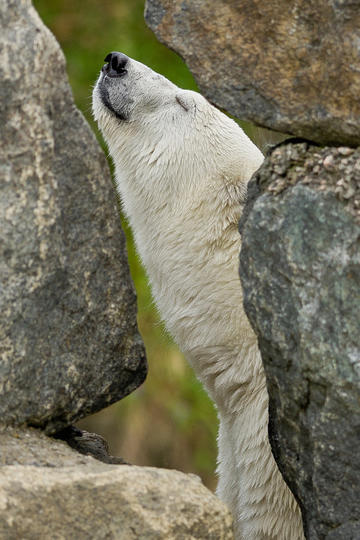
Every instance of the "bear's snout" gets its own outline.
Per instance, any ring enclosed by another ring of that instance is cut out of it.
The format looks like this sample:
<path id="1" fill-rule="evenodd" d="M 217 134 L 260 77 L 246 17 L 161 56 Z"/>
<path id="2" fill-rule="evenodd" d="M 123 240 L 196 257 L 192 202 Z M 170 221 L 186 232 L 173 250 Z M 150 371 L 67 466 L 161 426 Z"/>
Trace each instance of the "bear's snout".
<path id="1" fill-rule="evenodd" d="M 120 77 L 126 74 L 128 72 L 125 68 L 129 60 L 129 59 L 125 54 L 118 52 L 111 52 L 106 56 L 104 61 L 107 62 L 102 68 L 102 73 L 110 77 Z"/>

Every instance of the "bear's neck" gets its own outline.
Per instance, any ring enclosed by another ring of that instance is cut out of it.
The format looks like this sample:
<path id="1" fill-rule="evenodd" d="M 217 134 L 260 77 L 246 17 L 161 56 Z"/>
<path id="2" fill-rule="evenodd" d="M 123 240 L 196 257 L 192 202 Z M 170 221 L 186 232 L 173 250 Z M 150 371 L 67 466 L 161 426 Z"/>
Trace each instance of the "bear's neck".
<path id="1" fill-rule="evenodd" d="M 121 195 L 124 209 L 133 230 L 137 249 L 146 269 L 157 306 L 170 331 L 185 354 L 198 345 L 192 330 L 188 335 L 189 328 L 200 327 L 199 322 L 207 317 L 209 326 L 212 316 L 218 327 L 212 336 L 222 344 L 233 345 L 234 338 L 241 325 L 251 332 L 247 319 L 241 314 L 242 294 L 238 274 L 238 257 L 240 249 L 240 236 L 238 230 L 238 221 L 242 212 L 245 186 L 218 185 L 209 181 L 207 185 L 195 184 L 195 188 L 182 189 L 182 196 L 174 196 L 174 189 L 169 195 L 153 178 L 147 183 L 139 181 L 117 169 L 117 185 Z M 221 320 L 230 317 L 234 326 L 229 336 L 228 325 L 220 331 Z M 149 192 L 149 185 L 157 188 Z M 204 339 L 198 339 L 202 344 Z"/>
<path id="2" fill-rule="evenodd" d="M 176 188 L 171 178 L 164 184 L 149 174 L 144 178 L 139 178 L 138 169 L 131 174 L 118 166 L 117 181 L 124 208 L 134 232 L 135 241 L 149 278 L 156 303 L 168 329 L 194 369 L 218 409 L 220 422 L 218 471 L 220 480 L 217 492 L 233 512 L 237 537 L 252 540 L 263 538 L 282 540 L 303 540 L 300 514 L 292 495 L 281 476 L 271 452 L 267 431 L 268 421 L 268 398 L 262 364 L 256 338 L 242 309 L 242 294 L 238 273 L 238 259 L 240 251 L 240 236 L 238 232 L 238 222 L 242 212 L 244 184 L 212 183 L 210 177 L 205 184 L 200 182 L 188 185 L 180 179 Z M 166 185 L 173 186 L 168 192 Z"/>
<path id="3" fill-rule="evenodd" d="M 227 198 L 220 188 L 197 189 L 197 193 L 183 191 L 181 200 L 162 198 L 160 192 L 156 196 L 137 189 L 130 178 L 118 177 L 118 185 L 122 195 L 125 210 L 130 220 L 138 250 L 148 273 L 155 301 L 167 327 L 217 407 L 220 421 L 218 471 L 220 480 L 217 490 L 219 497 L 227 503 L 235 518 L 236 538 L 255 540 L 262 538 L 282 540 L 303 540 L 300 514 L 293 497 L 279 471 L 273 457 L 268 439 L 268 397 L 262 363 L 256 338 L 242 309 L 242 295 L 238 272 L 238 260 L 240 249 L 240 237 L 237 228 L 242 209 L 241 195 L 235 187 L 226 186 Z M 263 531 L 268 531 L 270 535 L 264 536 Z M 254 527 L 254 521 L 258 523 L 259 528 Z"/>

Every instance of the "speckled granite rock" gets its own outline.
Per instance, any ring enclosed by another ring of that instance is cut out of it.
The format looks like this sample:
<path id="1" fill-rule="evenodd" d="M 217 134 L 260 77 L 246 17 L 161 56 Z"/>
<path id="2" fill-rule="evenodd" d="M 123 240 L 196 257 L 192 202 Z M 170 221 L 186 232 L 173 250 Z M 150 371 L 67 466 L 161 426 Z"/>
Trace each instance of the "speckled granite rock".
<path id="1" fill-rule="evenodd" d="M 105 158 L 83 117 L 75 107 L 67 80 L 63 55 L 55 39 L 42 23 L 28 0 L 4 0 L 0 7 L 0 101 L 7 106 L 0 108 L 0 272 L 1 278 L 0 301 L 0 416 L 2 422 L 14 424 L 26 423 L 44 427 L 50 432 L 60 428 L 125 396 L 142 383 L 146 375 L 146 364 L 143 346 L 136 327 L 136 300 L 128 270 L 124 236 L 121 230 L 109 172 Z"/>
<path id="2" fill-rule="evenodd" d="M 77 453 L 64 443 L 50 439 L 35 430 L 1 430 L 3 452 L 0 461 L 0 537 L 9 540 L 47 540 L 51 538 L 85 540 L 110 538 L 114 540 L 170 540 L 196 539 L 213 540 L 233 540 L 231 516 L 225 506 L 195 476 L 169 470 L 121 465 L 108 465 Z"/>
<path id="3" fill-rule="evenodd" d="M 347 148 L 322 148 L 303 144 L 279 146 L 269 157 L 250 183 L 250 206 L 247 218 L 241 227 L 243 240 L 240 269 L 246 311 L 258 337 L 266 372 L 270 397 L 270 436 L 273 450 L 280 467 L 302 508 L 307 539 L 360 539 L 360 507 L 358 501 L 360 487 L 360 331 L 360 151 Z"/>
<path id="4" fill-rule="evenodd" d="M 324 143 L 346 144 L 354 146 L 360 145 L 360 64 L 359 60 L 360 12 L 358 3 L 350 1 L 319 0 L 315 2 L 304 2 L 300 0 L 244 0 L 238 3 L 225 0 L 147 0 L 145 15 L 147 23 L 161 41 L 180 54 L 192 72 L 201 91 L 208 99 L 237 117 L 273 129 Z"/>

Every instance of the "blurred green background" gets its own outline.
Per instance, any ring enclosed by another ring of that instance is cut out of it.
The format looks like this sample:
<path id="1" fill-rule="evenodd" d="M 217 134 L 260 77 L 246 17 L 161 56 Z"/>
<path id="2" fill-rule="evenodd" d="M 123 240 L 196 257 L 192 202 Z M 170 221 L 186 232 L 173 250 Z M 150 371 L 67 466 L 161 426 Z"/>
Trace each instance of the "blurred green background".
<path id="1" fill-rule="evenodd" d="M 126 235 L 131 272 L 138 294 L 138 324 L 145 343 L 149 365 L 148 378 L 141 388 L 120 402 L 78 423 L 79 427 L 102 434 L 108 442 L 112 455 L 120 455 L 133 464 L 172 468 L 200 475 L 207 486 L 214 490 L 216 483 L 215 475 L 217 419 L 214 408 L 180 352 L 165 332 L 154 307 L 144 272 L 135 252 L 130 230 L 122 218 Z M 66 56 L 68 73 L 76 104 L 84 114 L 94 130 L 104 148 L 104 144 L 91 116 L 91 96 L 92 88 L 107 53 L 114 50 L 121 51 L 160 72 L 179 86 L 196 90 L 196 85 L 188 69 L 179 57 L 158 42 L 152 32 L 146 27 L 143 15 L 145 0 L 34 0 L 33 4 L 46 24 L 56 36 Z"/>

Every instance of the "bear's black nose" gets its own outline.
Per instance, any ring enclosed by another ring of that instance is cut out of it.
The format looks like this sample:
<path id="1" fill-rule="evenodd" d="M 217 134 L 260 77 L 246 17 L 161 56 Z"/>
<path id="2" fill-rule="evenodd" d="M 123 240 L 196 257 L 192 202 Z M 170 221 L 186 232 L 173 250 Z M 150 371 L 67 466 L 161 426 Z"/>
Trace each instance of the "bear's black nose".
<path id="1" fill-rule="evenodd" d="M 110 52 L 106 57 L 104 61 L 108 63 L 102 67 L 102 72 L 110 77 L 119 77 L 127 73 L 125 66 L 127 65 L 129 58 L 125 54 L 117 52 Z"/>

